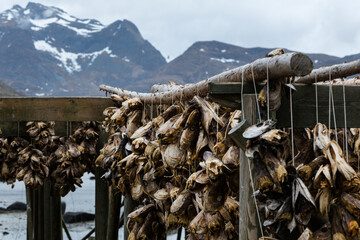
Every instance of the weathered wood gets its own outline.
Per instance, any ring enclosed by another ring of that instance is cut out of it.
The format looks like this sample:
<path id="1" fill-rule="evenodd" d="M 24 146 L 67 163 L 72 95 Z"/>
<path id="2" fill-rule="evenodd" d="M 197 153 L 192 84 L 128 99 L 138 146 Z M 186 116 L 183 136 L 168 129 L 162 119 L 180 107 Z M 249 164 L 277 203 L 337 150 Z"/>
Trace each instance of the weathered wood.
<path id="1" fill-rule="evenodd" d="M 37 240 L 39 237 L 39 228 L 38 230 L 39 222 L 38 210 L 39 206 L 39 201 L 38 197 L 39 197 L 38 193 L 38 189 L 33 189 L 33 194 L 32 198 L 33 206 L 33 216 L 32 214 L 33 222 L 33 235 L 35 240 Z"/>
<path id="2" fill-rule="evenodd" d="M 320 82 L 329 80 L 330 74 L 330 70 L 331 72 L 331 79 L 332 79 L 351 76 L 360 73 L 360 60 L 356 60 L 348 63 L 338 64 L 313 70 L 309 75 L 301 77 L 295 80 L 296 83 L 315 83 L 315 76 L 317 82 Z"/>
<path id="3" fill-rule="evenodd" d="M 316 123 L 316 110 L 315 85 L 295 84 L 296 90 L 293 94 L 293 112 L 294 128 L 313 128 Z M 357 120 L 360 115 L 360 86 L 345 86 L 346 101 L 347 123 L 347 128 L 356 128 L 360 127 L 360 121 Z M 318 110 L 319 122 L 329 125 L 329 85 L 318 85 Z M 343 86 L 339 85 L 333 85 L 332 88 L 335 108 L 336 124 L 339 129 L 345 127 L 344 117 Z M 282 128 L 291 126 L 290 121 L 290 106 L 288 97 L 283 94 L 282 103 L 281 107 L 277 112 L 277 121 L 278 119 L 277 127 Z M 331 127 L 334 127 L 333 113 L 331 109 Z"/>
<path id="4" fill-rule="evenodd" d="M 55 189 L 52 189 L 50 199 L 51 212 L 50 210 L 51 218 L 51 224 L 50 222 L 51 228 L 51 239 L 54 240 L 61 240 L 63 239 L 62 234 L 62 221 L 61 202 L 61 198 L 59 190 Z"/>
<path id="5" fill-rule="evenodd" d="M 37 225 L 38 233 L 38 237 L 35 239 L 40 240 L 44 240 L 44 188 L 43 186 L 39 186 L 37 191 L 38 197 L 37 202 L 38 200 L 38 210 L 37 208 L 38 214 L 37 213 L 38 220 L 38 227 Z"/>
<path id="6" fill-rule="evenodd" d="M 244 119 L 237 125 L 228 132 L 230 133 L 228 133 L 232 140 L 244 151 L 246 150 L 246 141 L 247 141 L 242 135 L 245 130 L 251 125 Z"/>
<path id="7" fill-rule="evenodd" d="M 46 178 L 44 181 L 43 194 L 43 203 L 44 209 L 43 207 L 44 231 L 44 239 L 51 239 L 51 225 L 50 227 L 51 219 L 51 214 L 50 201 L 51 187 L 51 183 L 49 178 Z"/>
<path id="8" fill-rule="evenodd" d="M 16 121 L 100 121 L 104 119 L 102 113 L 105 108 L 113 105 L 112 99 L 101 97 L 81 97 L 65 98 L 61 97 L 41 98 L 23 98 L 0 98 L 0 108 L 1 110 L 0 121 L 5 122 Z"/>
<path id="9" fill-rule="evenodd" d="M 86 240 L 95 232 L 95 228 L 93 228 L 89 233 L 84 236 L 81 240 Z"/>
<path id="10" fill-rule="evenodd" d="M 109 203 L 108 216 L 106 240 L 117 240 L 118 238 L 118 227 L 120 218 L 121 198 L 121 192 L 118 191 L 115 185 L 113 185 L 109 187 Z"/>
<path id="11" fill-rule="evenodd" d="M 26 192 L 27 210 L 27 240 L 33 240 L 33 216 L 32 218 L 33 212 L 33 203 L 32 198 L 33 192 L 31 188 L 26 187 Z"/>
<path id="12" fill-rule="evenodd" d="M 240 193 L 239 202 L 240 206 L 239 213 L 240 211 L 239 222 L 239 239 L 246 240 L 258 239 L 259 235 L 260 235 L 258 229 L 259 225 L 257 220 L 255 204 L 252 194 L 248 161 L 243 150 L 240 150 L 240 167 L 239 165 L 240 173 Z M 245 95 L 244 98 L 244 114 L 246 121 L 250 124 L 254 124 L 256 120 L 256 101 L 255 96 Z M 249 167 L 253 170 L 253 166 Z"/>
<path id="13" fill-rule="evenodd" d="M 95 170 L 95 239 L 99 240 L 103 240 L 106 239 L 107 229 L 108 207 L 108 187 L 105 181 L 102 180 L 101 177 L 105 172 L 102 168 L 98 167 Z"/>
<path id="14" fill-rule="evenodd" d="M 135 209 L 139 204 L 140 203 L 132 199 L 131 195 L 127 195 L 125 196 L 124 207 L 124 239 L 128 239 L 129 233 L 127 228 L 128 216 L 129 214 L 135 210 Z"/>
<path id="15" fill-rule="evenodd" d="M 290 76 L 303 76 L 309 74 L 313 68 L 313 63 L 309 57 L 301 53 L 287 53 L 285 54 L 276 56 L 269 58 L 262 58 L 248 64 L 224 72 L 197 83 L 184 86 L 180 89 L 166 92 L 150 93 L 140 93 L 132 91 L 129 91 L 114 87 L 104 85 L 100 85 L 100 89 L 107 92 L 117 94 L 121 96 L 138 97 L 143 101 L 156 104 L 162 103 L 171 104 L 175 100 L 185 101 L 190 99 L 196 95 L 203 97 L 208 94 L 208 83 L 213 82 L 240 82 L 243 74 L 244 78 L 244 82 L 252 82 L 254 78 L 255 82 L 263 81 L 268 75 L 270 79 L 278 79 Z"/>
<path id="16" fill-rule="evenodd" d="M 240 82 L 218 82 L 214 83 L 209 83 L 209 92 L 210 98 L 213 94 L 214 96 L 223 95 L 229 95 L 236 94 L 240 97 L 242 83 Z M 243 93 L 246 94 L 253 94 L 255 93 L 254 84 L 249 82 L 244 82 Z M 261 90 L 265 85 L 266 84 L 260 83 L 255 85 L 258 94 Z"/>

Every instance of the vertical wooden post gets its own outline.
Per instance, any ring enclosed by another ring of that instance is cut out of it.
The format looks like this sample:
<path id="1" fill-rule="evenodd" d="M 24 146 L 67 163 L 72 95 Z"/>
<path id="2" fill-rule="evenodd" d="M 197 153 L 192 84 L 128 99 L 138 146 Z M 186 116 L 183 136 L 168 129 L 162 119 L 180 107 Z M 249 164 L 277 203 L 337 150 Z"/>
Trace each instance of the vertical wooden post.
<path id="1" fill-rule="evenodd" d="M 37 208 L 38 213 L 37 218 L 38 216 L 38 227 L 37 225 L 38 231 L 38 235 L 39 233 L 37 240 L 44 240 L 44 187 L 42 186 L 38 186 L 38 210 Z"/>
<path id="2" fill-rule="evenodd" d="M 128 239 L 129 233 L 127 227 L 128 215 L 140 204 L 137 201 L 133 200 L 131 196 L 130 195 L 126 195 L 125 197 L 124 206 L 124 239 Z"/>
<path id="3" fill-rule="evenodd" d="M 95 170 L 95 225 L 95 239 L 98 240 L 105 240 L 106 238 L 107 229 L 108 207 L 108 187 L 106 183 L 100 178 L 105 172 L 102 168 L 98 167 Z"/>
<path id="4" fill-rule="evenodd" d="M 32 218 L 33 212 L 33 203 L 32 198 L 33 192 L 31 188 L 26 187 L 26 192 L 27 210 L 27 240 L 33 240 L 33 216 Z"/>
<path id="5" fill-rule="evenodd" d="M 106 172 L 101 168 L 96 166 L 95 171 L 95 240 L 105 240 L 106 238 L 107 229 L 108 209 L 108 198 L 109 196 L 107 183 L 100 178 Z M 98 153 L 103 146 L 107 139 L 107 134 L 103 131 L 99 133 L 99 138 L 97 146 Z"/>
<path id="6" fill-rule="evenodd" d="M 62 234 L 62 221 L 61 202 L 61 198 L 59 190 L 55 189 L 52 189 L 52 193 L 50 198 L 50 202 L 51 212 L 50 210 L 51 218 L 51 239 L 54 240 L 61 240 L 63 239 Z"/>
<path id="7" fill-rule="evenodd" d="M 37 240 L 39 237 L 38 226 L 39 224 L 38 219 L 39 221 L 38 214 L 38 202 L 39 204 L 38 197 L 38 189 L 33 189 L 32 199 L 33 205 L 32 211 L 33 225 L 33 236 L 35 240 Z"/>
<path id="8" fill-rule="evenodd" d="M 246 240 L 259 239 L 258 224 L 254 199 L 252 195 L 252 191 L 250 179 L 250 175 L 249 170 L 248 161 L 243 150 L 240 150 L 240 197 L 239 201 L 240 205 L 239 228 L 239 239 Z M 246 120 L 250 125 L 256 123 L 256 99 L 254 95 L 244 95 L 243 99 L 244 101 L 244 115 Z M 250 165 L 251 171 L 253 171 L 253 167 Z"/>
<path id="9" fill-rule="evenodd" d="M 50 204 L 51 184 L 49 177 L 44 180 L 43 195 L 43 206 L 44 208 L 43 213 L 44 225 L 43 223 L 44 231 L 44 240 L 51 239 L 51 216 L 50 212 L 51 212 Z"/>
<path id="10" fill-rule="evenodd" d="M 121 198 L 122 197 L 121 193 L 117 190 L 115 185 L 113 183 L 113 185 L 109 187 L 109 203 L 108 216 L 106 240 L 118 240 L 118 227 L 120 218 Z"/>

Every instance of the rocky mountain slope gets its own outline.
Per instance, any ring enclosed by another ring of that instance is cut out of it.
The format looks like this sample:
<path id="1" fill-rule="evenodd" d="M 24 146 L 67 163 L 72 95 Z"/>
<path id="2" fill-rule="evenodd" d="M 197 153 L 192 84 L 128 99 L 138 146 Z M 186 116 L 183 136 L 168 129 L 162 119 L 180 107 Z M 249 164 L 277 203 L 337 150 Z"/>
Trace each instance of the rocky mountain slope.
<path id="1" fill-rule="evenodd" d="M 105 95 L 98 90 L 98 85 L 105 84 L 137 91 L 148 91 L 153 84 L 173 81 L 180 84 L 196 82 L 207 78 L 224 71 L 253 61 L 264 56 L 273 49 L 267 48 L 245 48 L 216 41 L 196 42 L 181 55 L 168 63 L 159 51 L 148 41 L 144 39 L 135 25 L 128 20 L 116 21 L 106 26 L 94 19 L 80 19 L 70 15 L 59 8 L 46 6 L 31 2 L 24 8 L 18 5 L 0 14 L 0 82 L 9 86 L 20 93 L 32 96 L 84 96 Z M 322 66 L 360 59 L 360 54 L 348 56 L 341 58 L 324 54 L 307 54 L 313 59 L 315 69 Z"/>

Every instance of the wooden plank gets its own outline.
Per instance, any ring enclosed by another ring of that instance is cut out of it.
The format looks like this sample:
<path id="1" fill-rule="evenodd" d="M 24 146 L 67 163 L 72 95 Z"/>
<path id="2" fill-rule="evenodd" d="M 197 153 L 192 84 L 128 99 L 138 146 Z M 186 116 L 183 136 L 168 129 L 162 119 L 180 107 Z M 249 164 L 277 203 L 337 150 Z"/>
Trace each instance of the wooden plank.
<path id="1" fill-rule="evenodd" d="M 61 198 L 59 190 L 55 189 L 52 189 L 50 200 L 51 212 L 51 239 L 54 240 L 61 240 L 63 239 L 62 232 L 62 221 L 61 202 Z"/>
<path id="2" fill-rule="evenodd" d="M 241 82 L 219 82 L 217 83 L 209 83 L 209 94 L 212 95 L 224 94 L 228 95 L 231 94 L 235 94 L 240 96 L 241 90 Z M 248 83 L 244 83 L 243 93 L 246 94 L 254 94 L 254 88 L 253 83 L 249 82 Z M 259 93 L 264 86 L 264 84 L 256 84 L 256 89 L 258 93 Z"/>
<path id="3" fill-rule="evenodd" d="M 105 108 L 109 106 L 113 106 L 113 102 L 110 98 L 100 97 L 74 97 L 70 98 L 58 97 L 36 98 L 23 98 L 0 98 L 0 121 L 6 122 L 7 121 L 85 121 L 100 121 L 104 119 L 102 113 Z"/>
<path id="4" fill-rule="evenodd" d="M 32 218 L 33 212 L 33 202 L 32 198 L 33 192 L 31 188 L 26 187 L 26 192 L 27 210 L 27 240 L 33 240 L 33 216 Z"/>
<path id="5" fill-rule="evenodd" d="M 51 216 L 50 211 L 51 213 L 50 200 L 51 186 L 51 182 L 49 178 L 46 178 L 44 181 L 43 194 L 43 202 L 44 210 L 43 208 L 44 228 L 44 239 L 51 239 L 51 225 L 50 227 L 51 220 Z"/>
<path id="6" fill-rule="evenodd" d="M 118 240 L 118 234 L 119 228 L 118 228 L 120 217 L 121 200 L 122 196 L 121 194 L 122 193 L 117 190 L 115 183 L 113 185 L 109 187 L 109 202 L 108 215 L 107 232 L 106 239 L 109 240 Z"/>
<path id="7" fill-rule="evenodd" d="M 33 219 L 33 236 L 35 240 L 37 240 L 39 237 L 39 228 L 38 230 L 39 223 L 38 208 L 39 208 L 38 189 L 33 189 L 32 199 L 33 205 L 33 209 L 32 207 L 33 213 L 32 217 Z"/>
<path id="8" fill-rule="evenodd" d="M 240 150 L 240 167 L 239 165 L 240 173 L 240 194 L 239 201 L 240 205 L 239 228 L 239 239 L 245 240 L 249 240 L 258 239 L 259 235 L 260 235 L 259 230 L 258 221 L 256 215 L 255 204 L 254 199 L 252 195 L 252 191 L 250 187 L 251 186 L 249 168 L 248 161 L 243 150 Z M 245 119 L 250 125 L 255 123 L 256 119 L 256 101 L 255 96 L 245 95 L 244 98 L 244 107 Z M 254 166 L 250 166 L 252 172 L 254 170 Z"/>
<path id="9" fill-rule="evenodd" d="M 102 168 L 98 167 L 95 170 L 95 225 L 95 239 L 98 240 L 105 240 L 106 238 L 107 230 L 108 208 L 108 187 L 105 181 L 104 181 L 100 178 L 105 172 Z"/>
<path id="10" fill-rule="evenodd" d="M 37 195 L 38 193 L 38 216 L 37 214 L 38 220 L 38 227 L 37 225 L 38 231 L 39 236 L 35 239 L 40 240 L 44 240 L 44 186 L 38 186 Z"/>
<path id="11" fill-rule="evenodd" d="M 295 86 L 297 90 L 293 94 L 293 110 L 294 128 L 313 128 L 316 123 L 316 108 L 315 85 L 310 85 L 296 84 Z M 347 119 L 347 128 L 360 128 L 360 122 L 358 118 L 360 115 L 360 86 L 345 86 L 345 91 Z M 318 104 L 319 122 L 320 122 L 329 126 L 329 85 L 318 85 Z M 342 128 L 345 126 L 344 115 L 343 85 L 332 85 L 335 108 L 336 122 L 337 127 Z M 290 105 L 288 97 L 283 94 L 282 103 L 281 108 L 277 111 L 278 127 L 282 128 L 291 126 L 290 119 Z M 334 122 L 333 113 L 331 109 L 331 127 L 334 128 Z M 287 87 L 286 91 L 289 91 Z"/>

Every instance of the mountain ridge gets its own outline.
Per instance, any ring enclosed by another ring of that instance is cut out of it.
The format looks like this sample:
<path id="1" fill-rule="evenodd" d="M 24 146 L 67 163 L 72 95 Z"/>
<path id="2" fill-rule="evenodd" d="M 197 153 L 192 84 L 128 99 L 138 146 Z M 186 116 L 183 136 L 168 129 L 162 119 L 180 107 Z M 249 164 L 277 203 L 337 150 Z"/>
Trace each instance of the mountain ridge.
<path id="1" fill-rule="evenodd" d="M 71 15 L 59 8 L 46 6 L 38 3 L 29 2 L 24 9 L 18 4 L 0 14 L 0 81 L 20 93 L 30 96 L 92 96 L 103 95 L 98 89 L 99 84 L 105 84 L 124 88 L 136 91 L 149 91 L 153 84 L 173 81 L 182 84 L 197 82 L 222 72 L 251 62 L 266 55 L 272 48 L 264 48 L 260 47 L 246 48 L 217 41 L 199 41 L 194 43 L 182 54 L 168 63 L 159 50 L 154 47 L 148 40 L 144 39 L 136 25 L 128 20 L 118 20 L 106 25 L 95 19 L 81 19 Z M 347 55 L 343 58 L 320 53 L 305 53 L 312 59 L 316 68 L 354 60 L 360 58 L 360 54 Z"/>

